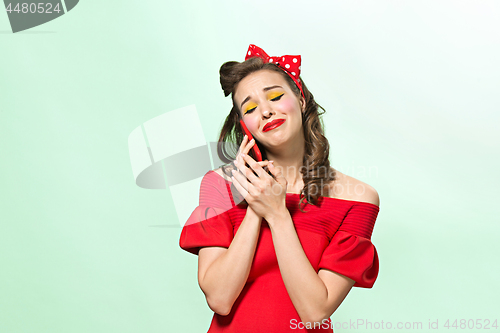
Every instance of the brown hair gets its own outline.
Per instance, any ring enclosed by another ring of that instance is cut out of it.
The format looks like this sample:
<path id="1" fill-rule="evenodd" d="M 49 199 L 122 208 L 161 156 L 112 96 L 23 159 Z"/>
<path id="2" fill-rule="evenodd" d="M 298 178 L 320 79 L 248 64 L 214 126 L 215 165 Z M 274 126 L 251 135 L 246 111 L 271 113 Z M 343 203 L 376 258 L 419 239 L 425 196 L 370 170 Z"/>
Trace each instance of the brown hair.
<path id="1" fill-rule="evenodd" d="M 303 177 L 304 185 L 299 203 L 299 209 L 304 212 L 301 207 L 306 198 L 308 202 L 316 206 L 319 196 L 328 196 L 328 184 L 336 179 L 334 169 L 330 168 L 329 155 L 329 144 L 327 139 L 324 135 L 323 122 L 320 116 L 326 112 L 320 105 L 316 103 L 312 94 L 307 88 L 304 82 L 300 77 L 304 94 L 306 105 L 302 118 L 302 125 L 305 141 L 305 149 L 302 166 L 300 170 Z M 259 57 L 253 57 L 241 63 L 233 61 L 227 62 L 222 65 L 219 72 L 221 85 L 225 96 L 232 95 L 233 106 L 225 121 L 220 133 L 217 152 L 221 160 L 226 163 L 230 163 L 235 159 L 239 145 L 245 136 L 240 124 L 241 114 L 235 101 L 234 96 L 238 83 L 249 74 L 261 70 L 270 70 L 280 73 L 286 80 L 288 84 L 297 97 L 301 98 L 301 92 L 292 79 L 281 69 L 273 63 L 264 63 Z M 221 168 L 226 175 L 231 176 L 231 170 L 235 167 L 226 165 Z M 256 140 L 257 145 L 261 151 L 263 160 L 267 159 L 264 147 Z M 235 145 L 228 145 L 224 143 L 232 143 Z"/>

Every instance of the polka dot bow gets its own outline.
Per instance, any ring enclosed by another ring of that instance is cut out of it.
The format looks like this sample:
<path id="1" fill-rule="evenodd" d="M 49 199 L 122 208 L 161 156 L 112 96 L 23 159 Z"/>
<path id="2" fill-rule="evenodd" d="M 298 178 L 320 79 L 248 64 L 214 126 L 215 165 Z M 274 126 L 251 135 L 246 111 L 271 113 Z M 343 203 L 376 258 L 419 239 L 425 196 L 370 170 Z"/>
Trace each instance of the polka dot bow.
<path id="1" fill-rule="evenodd" d="M 246 60 L 253 57 L 257 57 L 261 58 L 266 62 L 273 63 L 285 71 L 292 79 L 300 90 L 303 97 L 304 95 L 301 82 L 299 77 L 300 73 L 301 65 L 301 55 L 288 55 L 273 57 L 268 56 L 266 52 L 256 45 L 250 44 L 245 59 Z"/>

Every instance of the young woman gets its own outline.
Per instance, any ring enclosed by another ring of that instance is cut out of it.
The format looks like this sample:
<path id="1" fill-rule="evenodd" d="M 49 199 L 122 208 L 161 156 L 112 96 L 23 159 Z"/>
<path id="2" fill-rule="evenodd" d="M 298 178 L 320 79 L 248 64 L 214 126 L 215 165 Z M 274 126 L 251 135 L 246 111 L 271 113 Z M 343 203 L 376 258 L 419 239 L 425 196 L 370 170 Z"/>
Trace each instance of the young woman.
<path id="1" fill-rule="evenodd" d="M 200 203 L 184 226 L 180 238 L 180 248 L 198 255 L 198 280 L 209 306 L 215 313 L 208 332 L 293 332 L 297 331 L 318 332 L 333 332 L 330 316 L 339 306 L 353 287 L 372 288 L 378 274 L 378 258 L 376 250 L 370 239 L 379 210 L 379 195 L 371 186 L 333 169 L 329 162 L 329 144 L 324 134 L 318 105 L 300 77 L 300 56 L 270 57 L 260 48 L 250 44 L 245 62 L 226 62 L 220 69 L 221 85 L 226 96 L 232 95 L 233 106 L 220 133 L 219 155 L 224 162 L 235 162 L 208 173 L 203 178 L 200 191 Z M 238 152 L 234 156 L 222 142 L 241 142 Z M 256 161 L 251 155 L 256 144 L 264 161 Z M 255 140 L 249 141 L 240 124 L 241 118 Z"/>

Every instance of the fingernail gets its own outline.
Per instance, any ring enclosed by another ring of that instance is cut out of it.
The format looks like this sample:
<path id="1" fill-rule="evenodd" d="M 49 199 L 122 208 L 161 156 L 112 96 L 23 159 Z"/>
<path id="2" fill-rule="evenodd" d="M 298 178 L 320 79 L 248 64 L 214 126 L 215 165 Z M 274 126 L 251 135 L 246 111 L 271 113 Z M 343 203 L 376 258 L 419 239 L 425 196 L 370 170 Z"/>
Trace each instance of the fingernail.
<path id="1" fill-rule="evenodd" d="M 242 153 L 241 156 L 244 157 L 247 155 L 244 153 Z"/>

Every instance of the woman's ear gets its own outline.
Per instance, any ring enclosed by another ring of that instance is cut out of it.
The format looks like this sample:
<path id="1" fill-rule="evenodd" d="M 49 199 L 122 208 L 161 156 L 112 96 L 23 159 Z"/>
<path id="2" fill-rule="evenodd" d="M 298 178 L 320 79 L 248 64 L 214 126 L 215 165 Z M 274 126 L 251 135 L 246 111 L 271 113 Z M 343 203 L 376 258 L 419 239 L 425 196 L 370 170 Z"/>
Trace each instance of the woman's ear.
<path id="1" fill-rule="evenodd" d="M 304 113 L 306 108 L 306 103 L 304 97 L 301 96 L 300 101 L 301 109 L 302 113 Z"/>

